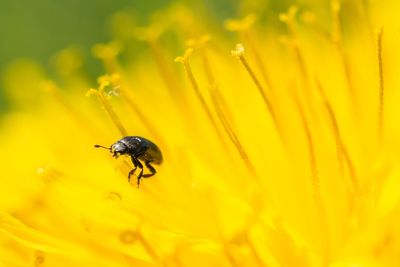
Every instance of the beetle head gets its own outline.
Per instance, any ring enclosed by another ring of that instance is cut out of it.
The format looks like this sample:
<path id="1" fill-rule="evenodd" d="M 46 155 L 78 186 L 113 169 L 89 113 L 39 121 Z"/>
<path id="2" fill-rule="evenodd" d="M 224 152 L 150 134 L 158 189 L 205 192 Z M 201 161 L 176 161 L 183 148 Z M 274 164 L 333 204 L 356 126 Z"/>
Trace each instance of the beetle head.
<path id="1" fill-rule="evenodd" d="M 112 152 L 113 156 L 113 157 L 118 158 L 120 155 L 125 154 L 128 152 L 128 148 L 124 143 L 120 142 L 117 142 L 112 145 L 111 146 L 110 151 Z"/>
<path id="2" fill-rule="evenodd" d="M 127 148 L 125 144 L 118 142 L 116 143 L 115 143 L 109 147 L 107 147 L 100 145 L 95 145 L 96 148 L 103 148 L 109 150 L 112 154 L 113 157 L 118 158 L 121 154 L 125 154 L 127 150 Z"/>

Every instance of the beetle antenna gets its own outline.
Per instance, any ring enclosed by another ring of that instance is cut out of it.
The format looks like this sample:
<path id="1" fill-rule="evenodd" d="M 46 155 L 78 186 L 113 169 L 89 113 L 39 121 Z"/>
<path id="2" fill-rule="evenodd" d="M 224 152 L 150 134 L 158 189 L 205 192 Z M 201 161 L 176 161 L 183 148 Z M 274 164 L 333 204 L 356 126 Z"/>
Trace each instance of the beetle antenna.
<path id="1" fill-rule="evenodd" d="M 97 145 L 97 144 L 93 146 L 96 148 L 100 148 L 98 147 L 103 148 L 108 150 L 112 150 L 111 149 L 110 147 L 106 147 L 101 145 Z"/>

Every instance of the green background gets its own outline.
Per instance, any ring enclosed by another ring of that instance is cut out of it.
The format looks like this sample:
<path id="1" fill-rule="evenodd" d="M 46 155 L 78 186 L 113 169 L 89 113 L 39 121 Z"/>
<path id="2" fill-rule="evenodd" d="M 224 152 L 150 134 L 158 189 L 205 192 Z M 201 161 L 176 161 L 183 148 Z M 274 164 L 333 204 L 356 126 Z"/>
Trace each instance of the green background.
<path id="1" fill-rule="evenodd" d="M 207 22 L 214 21 L 222 27 L 223 21 L 228 18 L 232 18 L 238 15 L 237 10 L 240 5 L 241 1 L 237 0 L 212 0 L 190 1 L 152 0 L 147 1 L 119 0 L 0 0 L 0 73 L 2 80 L 4 76 L 4 71 L 13 60 L 21 58 L 31 59 L 38 63 L 51 73 L 50 58 L 62 49 L 72 45 L 77 45 L 82 49 L 85 60 L 85 68 L 93 80 L 98 75 L 102 74 L 100 64 L 91 54 L 91 49 L 95 43 L 110 41 L 110 35 L 109 18 L 116 12 L 120 10 L 130 10 L 139 25 L 147 25 L 149 14 L 165 7 L 172 3 L 182 2 L 196 10 L 197 6 L 202 6 L 207 12 Z M 266 1 L 267 17 L 279 24 L 276 13 L 287 9 L 294 2 L 308 2 L 306 1 L 274 0 Z M 9 107 L 2 82 L 0 85 L 0 113 L 6 111 Z"/>
<path id="2" fill-rule="evenodd" d="M 124 8 L 132 8 L 135 12 L 135 17 L 144 22 L 148 14 L 167 5 L 171 1 L 165 0 L 137 1 L 119 0 L 4 0 L 0 0 L 0 72 L 3 78 L 4 72 L 8 65 L 16 59 L 23 58 L 31 59 L 50 70 L 49 62 L 51 57 L 62 49 L 71 45 L 78 45 L 83 51 L 85 58 L 88 62 L 88 71 L 93 77 L 101 71 L 99 64 L 91 55 L 90 50 L 95 43 L 110 41 L 110 34 L 108 28 L 108 20 L 113 13 Z M 0 112 L 6 111 L 9 106 L 1 82 L 0 93 Z"/>

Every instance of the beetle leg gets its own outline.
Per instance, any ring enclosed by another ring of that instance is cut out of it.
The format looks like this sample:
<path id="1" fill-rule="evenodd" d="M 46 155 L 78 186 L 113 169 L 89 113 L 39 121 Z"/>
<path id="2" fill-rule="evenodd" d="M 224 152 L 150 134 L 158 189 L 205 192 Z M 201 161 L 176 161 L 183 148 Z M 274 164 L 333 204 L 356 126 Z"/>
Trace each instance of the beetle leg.
<path id="1" fill-rule="evenodd" d="M 131 156 L 131 160 L 135 168 L 136 169 L 139 164 L 137 163 L 139 163 L 137 159 L 138 158 L 132 155 Z"/>
<path id="2" fill-rule="evenodd" d="M 135 172 L 138 166 L 142 166 L 141 165 L 137 159 L 136 157 L 132 156 L 131 155 L 131 159 L 134 166 L 134 168 L 129 172 L 128 177 L 128 182 L 130 182 L 130 178 L 132 174 L 133 175 Z"/>
<path id="3" fill-rule="evenodd" d="M 136 170 L 136 168 L 132 169 L 128 174 L 128 181 L 130 184 L 130 178 L 134 173 Z"/>
<path id="4" fill-rule="evenodd" d="M 145 164 L 148 169 L 151 172 L 148 174 L 143 174 L 142 176 L 143 178 L 147 178 L 152 176 L 156 174 L 156 172 L 155 168 L 151 165 L 150 166 L 151 161 L 146 161 Z"/>
<path id="5" fill-rule="evenodd" d="M 143 166 L 138 160 L 138 167 L 140 168 L 140 172 L 138 176 L 137 177 L 137 188 L 139 188 L 140 182 L 141 177 L 142 179 L 143 173 Z"/>

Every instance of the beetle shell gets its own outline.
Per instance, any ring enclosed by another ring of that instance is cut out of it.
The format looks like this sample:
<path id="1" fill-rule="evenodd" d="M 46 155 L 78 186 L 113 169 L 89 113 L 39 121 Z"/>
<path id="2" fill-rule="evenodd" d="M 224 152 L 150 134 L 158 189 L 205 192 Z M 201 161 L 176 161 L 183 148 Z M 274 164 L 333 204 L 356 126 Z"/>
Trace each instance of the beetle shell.
<path id="1" fill-rule="evenodd" d="M 137 136 L 126 136 L 121 139 L 115 143 L 111 146 L 112 150 L 118 153 L 123 154 L 132 154 L 138 159 L 144 161 L 150 161 L 155 164 L 161 164 L 163 160 L 162 154 L 158 146 L 149 140 L 145 138 Z"/>

